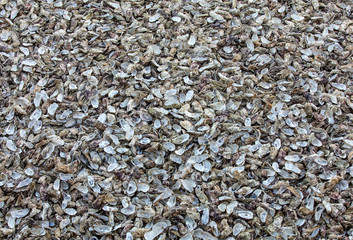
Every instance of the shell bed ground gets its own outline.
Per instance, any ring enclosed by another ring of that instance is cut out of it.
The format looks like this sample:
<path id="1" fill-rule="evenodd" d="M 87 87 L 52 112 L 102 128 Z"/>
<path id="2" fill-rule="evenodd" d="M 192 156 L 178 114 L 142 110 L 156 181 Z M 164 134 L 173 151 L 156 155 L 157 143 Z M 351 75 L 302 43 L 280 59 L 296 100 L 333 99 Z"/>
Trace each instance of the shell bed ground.
<path id="1" fill-rule="evenodd" d="M 96 240 L 133 239 L 159 240 L 170 239 L 194 240 L 277 239 L 353 239 L 353 208 L 352 204 L 353 148 L 353 28 L 352 1 L 282 0 L 221 1 L 217 0 L 161 1 L 63 0 L 0 0 L 0 239 Z"/>

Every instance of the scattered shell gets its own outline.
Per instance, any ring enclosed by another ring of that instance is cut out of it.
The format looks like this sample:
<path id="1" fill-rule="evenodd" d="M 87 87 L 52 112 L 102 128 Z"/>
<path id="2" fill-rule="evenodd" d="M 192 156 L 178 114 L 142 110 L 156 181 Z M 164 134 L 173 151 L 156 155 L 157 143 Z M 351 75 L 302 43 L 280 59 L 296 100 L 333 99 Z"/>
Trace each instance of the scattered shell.
<path id="1" fill-rule="evenodd" d="M 172 142 L 175 144 L 179 145 L 184 143 L 189 140 L 189 136 L 190 138 L 189 134 L 183 134 L 179 136 L 172 139 Z"/>
<path id="2" fill-rule="evenodd" d="M 153 225 L 151 231 L 147 232 L 144 234 L 144 238 L 147 240 L 152 240 L 162 233 L 169 225 L 170 227 L 170 223 L 169 221 L 167 222 L 159 222 Z"/>
<path id="3" fill-rule="evenodd" d="M 252 219 L 253 217 L 253 213 L 249 211 L 237 211 L 236 214 L 240 217 L 246 219 Z"/>
<path id="4" fill-rule="evenodd" d="M 77 211 L 75 209 L 71 208 L 65 208 L 64 211 L 65 213 L 72 216 L 76 215 Z"/>
<path id="5" fill-rule="evenodd" d="M 20 209 L 18 210 L 12 210 L 11 212 L 11 216 L 14 218 L 22 218 L 26 216 L 29 212 L 29 209 Z"/>
<path id="6" fill-rule="evenodd" d="M 35 63 L 37 62 L 31 59 L 27 59 L 23 61 L 22 64 L 28 66 L 36 66 L 37 63 Z"/>
<path id="7" fill-rule="evenodd" d="M 292 13 L 291 18 L 296 21 L 300 21 L 304 20 L 304 17 L 300 15 L 297 14 L 293 14 Z"/>
<path id="8" fill-rule="evenodd" d="M 110 233 L 112 230 L 112 226 L 104 225 L 94 225 L 93 229 L 98 233 L 96 234 L 103 235 Z"/>

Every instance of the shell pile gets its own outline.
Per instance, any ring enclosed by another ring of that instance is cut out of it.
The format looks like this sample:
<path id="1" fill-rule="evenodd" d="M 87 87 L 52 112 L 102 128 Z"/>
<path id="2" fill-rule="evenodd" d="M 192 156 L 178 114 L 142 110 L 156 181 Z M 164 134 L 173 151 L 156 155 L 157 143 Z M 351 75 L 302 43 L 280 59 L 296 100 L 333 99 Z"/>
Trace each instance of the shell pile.
<path id="1" fill-rule="evenodd" d="M 183 240 L 250 239 L 353 239 L 353 18 L 351 1 L 283 0 L 182 0 L 148 1 L 74 0 L 0 0 L 0 239 L 81 239 L 85 240 L 142 239 L 150 240 L 179 239 Z"/>

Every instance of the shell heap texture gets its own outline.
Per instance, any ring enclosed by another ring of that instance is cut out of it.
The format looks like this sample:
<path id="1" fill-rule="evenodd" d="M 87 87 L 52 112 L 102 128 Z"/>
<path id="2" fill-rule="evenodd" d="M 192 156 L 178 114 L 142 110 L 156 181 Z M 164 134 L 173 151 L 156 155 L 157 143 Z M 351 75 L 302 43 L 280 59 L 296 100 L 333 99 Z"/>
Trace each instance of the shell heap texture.
<path id="1" fill-rule="evenodd" d="M 353 239 L 352 179 L 353 175 L 353 85 L 353 21 L 351 1 L 256 0 L 238 1 L 203 0 L 125 1 L 0 0 L 0 239 L 81 239 L 85 240 L 142 239 L 150 240 L 177 239 L 187 240 L 240 239 Z"/>

